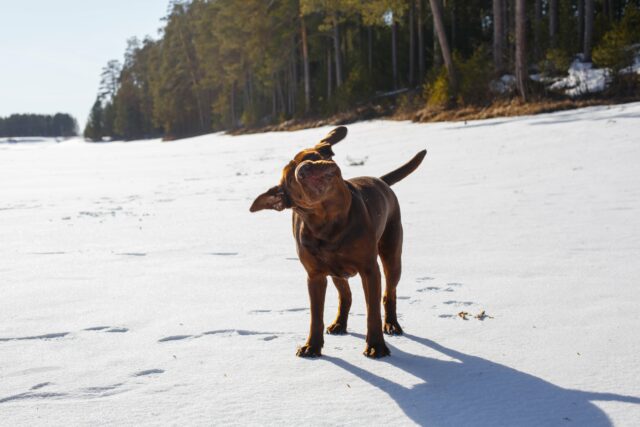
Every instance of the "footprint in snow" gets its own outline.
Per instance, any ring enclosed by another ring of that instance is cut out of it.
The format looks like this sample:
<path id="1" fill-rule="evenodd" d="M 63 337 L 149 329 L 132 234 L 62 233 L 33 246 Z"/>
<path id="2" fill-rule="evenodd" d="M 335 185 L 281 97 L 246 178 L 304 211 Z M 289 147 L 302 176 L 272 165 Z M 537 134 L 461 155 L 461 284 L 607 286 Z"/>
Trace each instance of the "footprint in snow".
<path id="1" fill-rule="evenodd" d="M 52 333 L 40 335 L 32 336 L 16 337 L 0 338 L 0 342 L 14 341 L 33 340 L 48 340 L 60 338 L 67 336 L 71 332 L 60 332 L 58 333 Z"/>
<path id="2" fill-rule="evenodd" d="M 60 251 L 53 251 L 49 252 L 32 252 L 29 254 L 36 255 L 62 255 L 66 254 L 66 252 Z"/>
<path id="3" fill-rule="evenodd" d="M 417 292 L 418 292 L 437 291 L 441 289 L 440 288 L 436 286 L 428 286 L 430 287 L 426 287 L 418 289 L 417 288 Z"/>
<path id="4" fill-rule="evenodd" d="M 54 384 L 50 382 L 44 382 L 35 385 L 30 388 L 30 390 L 36 390 L 40 389 L 49 385 L 50 385 Z"/>
<path id="5" fill-rule="evenodd" d="M 447 305 L 462 306 L 470 306 L 474 304 L 473 302 L 467 301 L 460 301 L 451 300 L 443 302 L 443 304 Z"/>
<path id="6" fill-rule="evenodd" d="M 210 335 L 218 335 L 230 337 L 235 335 L 242 336 L 267 336 L 260 339 L 267 341 L 273 340 L 284 333 L 278 332 L 266 332 L 237 329 L 221 329 L 219 330 L 214 330 L 203 332 L 197 335 L 175 335 L 162 338 L 157 341 L 160 343 L 174 341 L 180 341 L 188 339 L 195 339 Z"/>
<path id="7" fill-rule="evenodd" d="M 249 314 L 254 314 L 277 313 L 279 314 L 292 313 L 309 311 L 309 309 L 307 308 L 301 307 L 299 308 L 294 308 L 278 310 L 261 309 L 257 309 L 249 311 Z"/>
<path id="8" fill-rule="evenodd" d="M 137 372 L 132 375 L 135 377 L 139 377 L 153 375 L 161 374 L 165 372 L 164 370 L 160 369 L 147 369 L 149 370 L 145 370 Z"/>
<path id="9" fill-rule="evenodd" d="M 129 329 L 124 327 L 101 326 L 100 326 L 94 326 L 96 327 L 91 327 L 83 329 L 86 331 L 103 331 L 109 333 L 125 333 L 129 331 Z"/>
<path id="10" fill-rule="evenodd" d="M 192 335 L 173 335 L 175 336 L 170 336 L 159 339 L 158 342 L 178 341 L 187 339 L 193 337 Z"/>
<path id="11" fill-rule="evenodd" d="M 54 399 L 63 397 L 67 396 L 67 393 L 40 392 L 38 393 L 29 391 L 29 392 L 22 393 L 10 396 L 4 398 L 0 398 L 0 404 L 12 401 L 25 400 L 35 400 Z"/>

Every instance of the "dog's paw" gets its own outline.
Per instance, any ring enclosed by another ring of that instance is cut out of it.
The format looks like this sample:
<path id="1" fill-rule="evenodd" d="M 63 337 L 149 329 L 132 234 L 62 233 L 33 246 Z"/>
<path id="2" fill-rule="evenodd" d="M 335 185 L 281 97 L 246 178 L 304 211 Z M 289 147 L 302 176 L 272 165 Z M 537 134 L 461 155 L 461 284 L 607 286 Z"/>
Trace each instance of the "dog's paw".
<path id="1" fill-rule="evenodd" d="M 337 335 L 343 335 L 347 333 L 347 329 L 346 324 L 336 322 L 327 327 L 326 331 L 328 334 Z"/>
<path id="2" fill-rule="evenodd" d="M 392 335 L 403 335 L 403 331 L 401 327 L 398 322 L 389 323 L 385 323 L 383 327 L 383 331 L 385 334 Z"/>
<path id="3" fill-rule="evenodd" d="M 320 357 L 321 355 L 321 348 L 319 347 L 312 346 L 308 344 L 305 344 L 297 349 L 296 356 L 306 358 L 311 358 Z"/>
<path id="4" fill-rule="evenodd" d="M 367 344 L 367 345 L 363 354 L 370 358 L 380 358 L 385 357 L 390 355 L 390 351 L 384 342 L 379 344 L 371 345 Z"/>

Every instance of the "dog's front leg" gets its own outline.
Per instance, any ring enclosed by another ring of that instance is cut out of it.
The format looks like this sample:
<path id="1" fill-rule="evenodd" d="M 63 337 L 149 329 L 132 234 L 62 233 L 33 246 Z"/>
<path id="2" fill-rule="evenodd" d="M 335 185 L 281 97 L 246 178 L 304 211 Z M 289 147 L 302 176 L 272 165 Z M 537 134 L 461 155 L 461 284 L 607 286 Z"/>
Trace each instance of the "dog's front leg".
<path id="1" fill-rule="evenodd" d="M 381 313 L 381 277 L 379 268 L 376 260 L 360 273 L 362 280 L 365 296 L 367 308 L 367 323 L 366 346 L 364 353 L 367 357 L 378 358 L 388 356 L 390 352 L 384 341 L 382 328 Z"/>
<path id="2" fill-rule="evenodd" d="M 307 282 L 310 301 L 311 320 L 309 336 L 305 345 L 299 348 L 297 352 L 297 356 L 304 357 L 315 357 L 320 356 L 324 341 L 323 332 L 324 334 L 324 327 L 323 318 L 324 306 L 327 284 L 326 276 L 309 276 Z"/>

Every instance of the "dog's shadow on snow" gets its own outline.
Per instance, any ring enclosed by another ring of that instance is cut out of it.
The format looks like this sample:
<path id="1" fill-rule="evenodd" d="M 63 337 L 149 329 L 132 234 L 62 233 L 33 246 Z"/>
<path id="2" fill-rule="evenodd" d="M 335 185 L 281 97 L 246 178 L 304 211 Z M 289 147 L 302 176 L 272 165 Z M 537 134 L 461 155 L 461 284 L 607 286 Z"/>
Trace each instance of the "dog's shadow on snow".
<path id="1" fill-rule="evenodd" d="M 566 389 L 534 376 L 482 358 L 462 353 L 445 347 L 427 339 L 405 334 L 405 337 L 450 357 L 456 360 L 447 361 L 409 354 L 391 346 L 393 356 L 383 359 L 382 363 L 388 363 L 420 379 L 421 383 L 409 388 L 397 384 L 392 379 L 379 376 L 343 360 L 328 356 L 323 358 L 385 392 L 393 399 L 406 415 L 419 425 L 484 426 L 536 426 L 549 425 L 612 426 L 612 422 L 602 410 L 595 405 L 593 401 L 610 401 L 640 404 L 640 397 Z M 352 334 L 357 337 L 364 338 L 361 334 Z"/>

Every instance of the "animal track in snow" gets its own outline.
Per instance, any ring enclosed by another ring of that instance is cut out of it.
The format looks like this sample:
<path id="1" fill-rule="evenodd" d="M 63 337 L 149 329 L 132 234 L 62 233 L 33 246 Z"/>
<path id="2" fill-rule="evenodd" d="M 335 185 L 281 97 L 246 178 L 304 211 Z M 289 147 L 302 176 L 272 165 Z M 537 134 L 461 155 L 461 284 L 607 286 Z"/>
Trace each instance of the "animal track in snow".
<path id="1" fill-rule="evenodd" d="M 110 384 L 112 385 L 102 386 L 86 387 L 82 389 L 81 388 L 81 392 L 92 395 L 100 394 L 98 395 L 105 396 L 110 395 L 116 393 L 107 393 L 118 388 L 125 384 L 123 383 Z"/>
<path id="2" fill-rule="evenodd" d="M 438 291 L 442 288 L 436 286 L 430 286 L 428 287 L 417 289 L 417 292 L 436 291 Z"/>
<path id="3" fill-rule="evenodd" d="M 117 328 L 111 328 L 106 330 L 105 332 L 110 333 L 124 333 L 128 332 L 128 328 L 121 328 L 115 327 Z"/>
<path id="4" fill-rule="evenodd" d="M 165 372 L 164 370 L 160 369 L 147 369 L 149 370 L 145 370 L 137 372 L 132 375 L 135 377 L 139 377 L 152 375 L 161 374 Z"/>
<path id="5" fill-rule="evenodd" d="M 44 387 L 53 384 L 50 382 L 44 382 L 35 385 L 30 388 L 30 390 L 37 390 Z"/>
<path id="6" fill-rule="evenodd" d="M 2 207 L 0 207 L 0 211 L 10 210 L 29 209 L 36 209 L 41 207 L 43 205 L 35 205 L 19 204 L 17 205 L 9 205 Z"/>
<path id="7" fill-rule="evenodd" d="M 101 331 L 109 333 L 125 333 L 129 331 L 129 329 L 125 327 L 100 326 L 94 326 L 96 327 L 91 327 L 83 329 L 86 331 Z"/>
<path id="8" fill-rule="evenodd" d="M 435 279 L 433 277 L 423 276 L 425 277 L 420 277 L 416 278 L 416 282 L 421 282 L 433 280 Z"/>
<path id="9" fill-rule="evenodd" d="M 50 340 L 62 338 L 66 337 L 72 333 L 67 331 L 68 332 L 62 332 L 50 333 L 39 335 L 26 336 L 18 337 L 0 337 L 0 342 L 17 341 L 40 340 Z M 96 326 L 83 329 L 83 331 L 100 331 L 110 333 L 124 333 L 129 331 L 129 329 L 124 327 L 100 326 Z"/>
<path id="10" fill-rule="evenodd" d="M 193 337 L 192 335 L 173 335 L 175 336 L 170 336 L 159 339 L 158 342 L 176 341 L 181 340 L 182 340 Z"/>
<path id="11" fill-rule="evenodd" d="M 442 303 L 446 305 L 461 306 L 470 306 L 474 304 L 473 302 L 467 301 L 460 301 L 449 300 Z"/>
<path id="12" fill-rule="evenodd" d="M 260 309 L 253 310 L 249 311 L 249 314 L 255 314 L 276 313 L 280 314 L 291 313 L 302 312 L 309 311 L 309 308 L 303 307 L 299 307 L 301 308 L 294 308 L 278 310 Z"/>
<path id="13" fill-rule="evenodd" d="M 159 343 L 173 341 L 179 341 L 189 339 L 194 339 L 209 335 L 215 335 L 232 336 L 234 335 L 243 336 L 266 335 L 267 337 L 261 339 L 268 341 L 276 338 L 283 333 L 275 332 L 264 332 L 247 330 L 239 329 L 221 329 L 219 330 L 213 330 L 204 332 L 200 334 L 194 335 L 179 335 L 169 336 L 162 338 L 158 340 Z"/>
<path id="14" fill-rule="evenodd" d="M 47 340 L 61 338 L 66 336 L 71 332 L 60 332 L 58 333 L 52 333 L 40 335 L 32 336 L 18 337 L 0 338 L 0 342 L 14 341 L 33 340 Z"/>
<path id="15" fill-rule="evenodd" d="M 26 392 L 21 393 L 2 398 L 0 398 L 0 404 L 7 402 L 23 400 L 59 399 L 64 397 L 75 398 L 87 398 L 91 399 L 111 396 L 117 394 L 125 392 L 130 389 L 124 387 L 127 381 L 126 381 L 106 385 L 86 387 L 81 388 L 74 392 L 36 392 L 36 391 L 48 386 L 56 385 L 50 382 L 45 382 L 34 385 Z M 158 368 L 139 371 L 132 374 L 131 377 L 148 377 L 161 374 L 166 371 Z"/>
<path id="16" fill-rule="evenodd" d="M 4 398 L 0 398 L 0 404 L 7 402 L 19 400 L 30 400 L 60 398 L 68 395 L 65 393 L 52 393 L 42 392 L 38 393 L 30 392 L 26 392 L 10 396 Z"/>
<path id="17" fill-rule="evenodd" d="M 238 255 L 238 252 L 210 252 L 209 255 L 220 256 L 234 256 Z"/>

